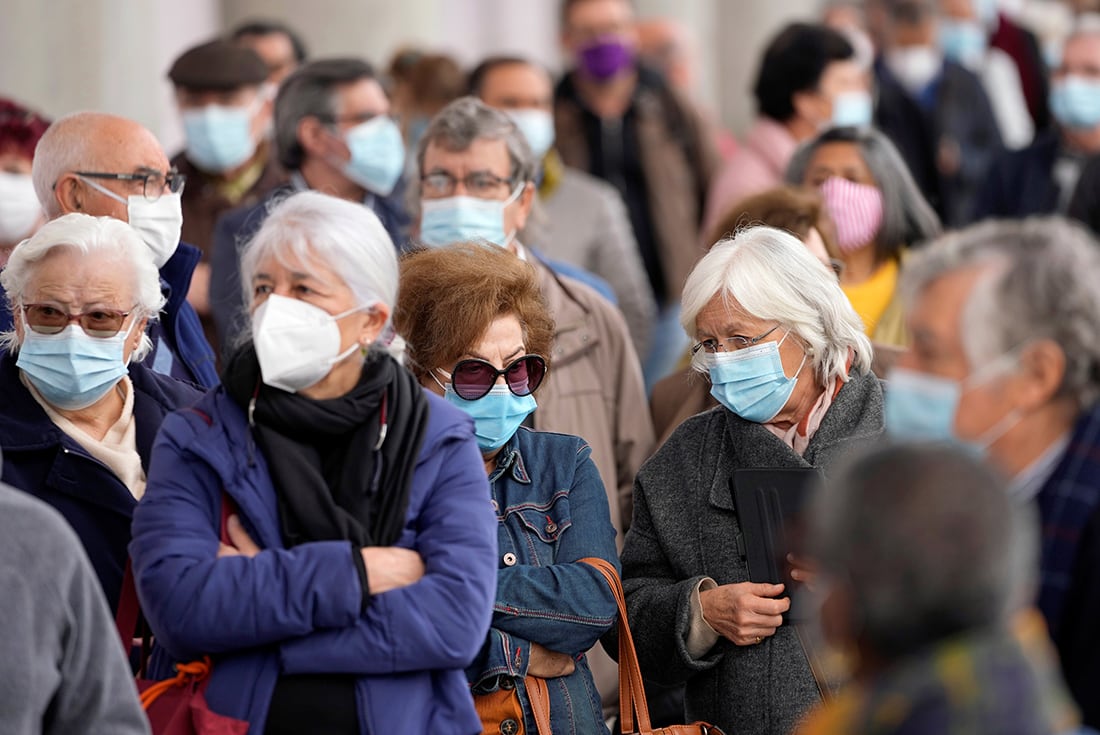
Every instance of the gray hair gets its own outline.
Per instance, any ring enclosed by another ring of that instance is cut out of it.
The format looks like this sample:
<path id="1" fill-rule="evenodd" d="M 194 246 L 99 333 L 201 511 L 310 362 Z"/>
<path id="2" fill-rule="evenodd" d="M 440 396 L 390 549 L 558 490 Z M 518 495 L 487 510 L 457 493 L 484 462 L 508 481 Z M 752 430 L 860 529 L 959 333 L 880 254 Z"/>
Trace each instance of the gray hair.
<path id="1" fill-rule="evenodd" d="M 883 222 L 875 238 L 877 259 L 881 262 L 897 254 L 901 248 L 917 244 L 940 234 L 942 228 L 939 219 L 924 197 L 895 146 L 884 134 L 871 128 L 842 127 L 829 129 L 802 145 L 791 158 L 786 171 L 786 182 L 796 185 L 804 185 L 810 162 L 820 147 L 832 143 L 848 143 L 856 146 L 883 197 Z"/>
<path id="2" fill-rule="evenodd" d="M 252 303 L 252 281 L 261 263 L 271 258 L 284 263 L 291 256 L 302 265 L 320 263 L 339 276 L 351 291 L 357 306 L 366 307 L 383 303 L 392 315 L 398 296 L 398 266 L 395 246 L 377 216 L 365 206 L 315 191 L 308 190 L 289 195 L 274 206 L 261 227 L 242 252 L 241 275 L 246 305 Z"/>
<path id="3" fill-rule="evenodd" d="M 425 152 L 428 146 L 434 143 L 449 151 L 466 151 L 476 140 L 501 140 L 505 142 L 510 162 L 510 175 L 516 184 L 534 181 L 537 168 L 537 162 L 524 135 L 508 115 L 486 105 L 475 97 L 467 96 L 451 102 L 431 120 L 418 145 L 417 158 L 418 170 L 423 174 Z"/>
<path id="4" fill-rule="evenodd" d="M 6 293 L 11 311 L 16 316 L 21 311 L 27 287 L 36 274 L 38 265 L 56 248 L 71 248 L 105 266 L 119 262 L 128 264 L 132 268 L 135 321 L 144 318 L 155 320 L 166 301 L 161 289 L 159 273 L 140 235 L 128 223 L 109 217 L 94 217 L 79 213 L 70 213 L 46 223 L 30 238 L 22 242 L 14 249 L 6 266 L 0 273 L 0 284 Z M 14 353 L 18 351 L 19 340 L 14 328 L 0 334 L 0 349 L 6 349 Z M 139 363 L 154 347 L 148 336 L 144 336 L 130 359 Z"/>
<path id="5" fill-rule="evenodd" d="M 986 268 L 987 276 L 974 287 L 959 319 L 969 366 L 974 369 L 1027 344 L 1031 340 L 1046 338 L 1058 344 L 1065 356 L 1065 372 L 1057 395 L 1071 398 L 1082 409 L 1100 398 L 1100 293 L 1095 286 L 1100 280 L 1100 244 L 1084 227 L 1060 217 L 1036 217 L 1018 221 L 989 221 L 944 236 L 908 260 L 898 283 L 903 301 L 911 308 L 919 294 L 933 281 L 954 271 L 970 268 Z"/>
<path id="6" fill-rule="evenodd" d="M 1026 533 L 1025 522 L 1035 519 L 1013 507 L 1003 482 L 991 470 L 956 446 L 915 444 L 885 446 L 847 459 L 810 503 L 811 547 L 825 575 L 850 593 L 854 607 L 849 627 L 877 654 L 889 660 L 899 659 L 951 635 L 1003 622 L 1020 602 L 1019 590 L 1033 577 L 1036 558 L 1035 535 Z"/>
<path id="7" fill-rule="evenodd" d="M 77 112 L 58 119 L 51 124 L 37 143 L 32 163 L 32 180 L 37 197 L 48 219 L 53 219 L 61 215 L 60 203 L 54 195 L 54 187 L 61 176 L 70 171 L 99 169 L 99 163 L 94 156 L 96 148 L 91 142 L 91 136 L 86 134 L 89 127 L 115 117 L 103 113 Z"/>
<path id="8" fill-rule="evenodd" d="M 866 372 L 870 370 L 873 352 L 860 320 L 832 272 L 812 255 L 801 241 L 786 231 L 764 226 L 742 229 L 733 238 L 720 241 L 703 257 L 688 276 L 682 293 L 681 324 L 690 337 L 695 339 L 698 313 L 716 296 L 736 300 L 745 311 L 759 319 L 776 321 L 788 328 L 804 343 L 815 374 L 823 385 L 831 385 L 836 379 L 847 380 L 849 351 L 855 352 L 851 368 Z M 695 369 L 704 373 L 705 365 L 700 352 L 692 363 Z"/>
<path id="9" fill-rule="evenodd" d="M 279 160 L 286 170 L 297 171 L 304 161 L 306 153 L 298 139 L 298 125 L 303 118 L 313 116 L 327 124 L 334 124 L 337 113 L 337 87 L 362 80 L 377 80 L 377 74 L 371 65 L 365 61 L 353 58 L 340 58 L 314 61 L 301 66 L 281 84 L 275 101 L 274 112 L 274 138 Z"/>

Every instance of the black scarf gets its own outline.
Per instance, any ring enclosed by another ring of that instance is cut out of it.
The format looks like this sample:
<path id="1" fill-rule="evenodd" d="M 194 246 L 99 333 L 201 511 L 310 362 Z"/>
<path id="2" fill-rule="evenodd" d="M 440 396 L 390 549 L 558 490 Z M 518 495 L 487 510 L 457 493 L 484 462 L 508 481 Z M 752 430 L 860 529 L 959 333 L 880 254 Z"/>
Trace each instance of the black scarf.
<path id="1" fill-rule="evenodd" d="M 248 342 L 231 357 L 221 378 L 229 395 L 249 414 L 256 438 L 267 459 L 277 496 L 284 543 L 289 547 L 306 542 L 328 540 L 348 540 L 357 546 L 389 546 L 396 542 L 404 526 L 412 477 L 428 421 L 429 405 L 416 379 L 388 355 L 373 355 L 365 362 L 359 382 L 349 393 L 333 399 L 315 400 L 264 385 L 253 345 Z M 384 405 L 387 432 L 381 447 L 377 447 L 382 427 L 381 409 Z"/>

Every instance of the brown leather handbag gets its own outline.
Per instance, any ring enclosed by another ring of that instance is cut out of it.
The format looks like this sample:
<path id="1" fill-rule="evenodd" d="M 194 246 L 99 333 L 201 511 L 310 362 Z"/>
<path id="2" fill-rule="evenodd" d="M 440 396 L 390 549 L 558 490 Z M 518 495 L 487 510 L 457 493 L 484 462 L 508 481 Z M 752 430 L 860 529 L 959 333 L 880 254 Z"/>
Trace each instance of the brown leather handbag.
<path id="1" fill-rule="evenodd" d="M 516 686 L 502 686 L 493 692 L 474 695 L 475 708 L 483 724 L 483 735 L 525 735 L 524 717 Z M 528 697 L 536 724 L 537 735 L 551 735 L 549 694 L 545 679 L 528 675 L 524 681 Z"/>
<path id="2" fill-rule="evenodd" d="M 725 735 L 718 727 L 702 722 L 653 729 L 651 723 L 640 668 L 628 622 L 624 594 L 620 579 L 613 565 L 604 559 L 591 557 L 579 560 L 594 567 L 604 576 L 616 599 L 619 613 L 618 623 L 620 694 L 620 724 L 623 735 Z"/>

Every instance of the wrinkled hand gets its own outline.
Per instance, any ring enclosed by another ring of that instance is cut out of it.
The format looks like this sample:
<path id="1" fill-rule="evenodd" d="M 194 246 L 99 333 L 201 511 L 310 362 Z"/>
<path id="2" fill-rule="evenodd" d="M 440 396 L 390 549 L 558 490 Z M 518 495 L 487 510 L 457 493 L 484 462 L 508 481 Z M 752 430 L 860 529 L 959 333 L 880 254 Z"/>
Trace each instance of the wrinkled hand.
<path id="1" fill-rule="evenodd" d="M 553 678 L 570 675 L 575 671 L 575 661 L 568 654 L 552 651 L 537 643 L 531 643 L 527 675 L 537 676 L 543 678 Z"/>
<path id="2" fill-rule="evenodd" d="M 218 557 L 239 556 L 253 557 L 261 551 L 245 530 L 237 515 L 231 515 L 227 520 L 227 533 L 233 545 L 227 545 L 223 543 L 219 543 Z"/>
<path id="3" fill-rule="evenodd" d="M 784 591 L 784 584 L 775 585 L 746 582 L 724 585 L 700 592 L 700 601 L 704 619 L 716 632 L 740 646 L 754 645 L 773 635 L 782 623 L 781 615 L 791 607 L 789 598 L 774 599 Z"/>
<path id="4" fill-rule="evenodd" d="M 363 547 L 361 553 L 366 567 L 370 594 L 377 594 L 411 585 L 420 580 L 426 571 L 422 558 L 416 551 L 397 547 Z"/>

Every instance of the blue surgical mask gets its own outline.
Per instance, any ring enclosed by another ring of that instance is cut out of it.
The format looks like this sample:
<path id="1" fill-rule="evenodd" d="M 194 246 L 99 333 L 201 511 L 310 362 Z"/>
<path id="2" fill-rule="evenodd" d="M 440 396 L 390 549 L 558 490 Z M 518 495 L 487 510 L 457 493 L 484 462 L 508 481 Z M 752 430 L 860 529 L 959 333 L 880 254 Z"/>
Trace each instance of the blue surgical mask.
<path id="1" fill-rule="evenodd" d="M 866 127 L 871 125 L 873 116 L 873 105 L 871 95 L 865 91 L 851 91 L 838 94 L 833 100 L 831 125 L 838 127 Z"/>
<path id="2" fill-rule="evenodd" d="M 904 441 L 949 442 L 969 449 L 979 454 L 983 453 L 996 441 L 1020 421 L 1021 417 L 1017 411 L 1012 411 L 976 439 L 964 439 L 955 432 L 955 424 L 958 407 L 965 389 L 981 384 L 1015 364 L 1015 350 L 991 362 L 962 381 L 958 381 L 902 368 L 895 368 L 890 371 L 884 393 L 884 416 L 886 432 L 894 439 Z"/>
<path id="3" fill-rule="evenodd" d="M 527 417 L 538 407 L 533 395 L 517 396 L 512 393 L 507 386 L 495 386 L 482 398 L 472 401 L 461 398 L 454 392 L 451 383 L 444 385 L 444 399 L 461 409 L 473 418 L 475 425 L 475 434 L 478 445 L 484 454 L 501 448 L 513 436 Z"/>
<path id="4" fill-rule="evenodd" d="M 18 352 L 17 365 L 26 375 L 30 382 L 50 405 L 63 410 L 81 410 L 94 404 L 105 396 L 127 372 L 127 362 L 124 358 L 125 343 L 137 319 L 127 329 L 111 337 L 101 338 L 88 336 L 79 325 L 71 324 L 59 333 L 51 335 L 40 334 L 28 328 L 24 319 L 24 338 Z"/>
<path id="5" fill-rule="evenodd" d="M 774 419 L 790 398 L 797 382 L 797 377 L 806 361 L 805 354 L 794 377 L 788 378 L 785 374 L 779 350 L 782 340 L 728 352 L 718 352 L 707 356 L 709 374 L 712 385 L 710 393 L 720 403 L 733 413 L 751 422 L 766 423 Z"/>
<path id="6" fill-rule="evenodd" d="M 350 159 L 344 166 L 343 172 L 351 181 L 380 196 L 389 196 L 403 173 L 405 161 L 405 148 L 400 129 L 388 116 L 379 115 L 350 129 L 346 134 L 344 140 L 351 154 Z"/>
<path id="7" fill-rule="evenodd" d="M 504 233 L 504 209 L 516 200 L 523 191 L 524 185 L 520 184 L 509 198 L 503 201 L 464 196 L 456 196 L 432 200 L 422 200 L 422 212 L 420 232 L 420 240 L 423 244 L 434 247 L 445 247 L 456 243 L 485 241 L 503 248 L 507 247 L 515 236 L 515 231 Z"/>
<path id="8" fill-rule="evenodd" d="M 246 107 L 232 106 L 208 105 L 198 109 L 185 110 L 181 115 L 187 142 L 186 149 L 187 158 L 199 168 L 210 173 L 223 173 L 244 164 L 255 152 L 257 145 L 252 133 L 252 119 L 256 109 L 255 104 Z"/>
<path id="9" fill-rule="evenodd" d="M 505 111 L 524 135 L 536 159 L 541 160 L 552 147 L 555 139 L 555 131 L 553 118 L 551 113 L 537 109 L 516 109 Z"/>
<path id="10" fill-rule="evenodd" d="M 1064 126 L 1075 129 L 1091 129 L 1100 125 L 1100 81 L 1077 76 L 1068 76 L 1064 80 L 1053 82 L 1050 94 L 1050 106 L 1053 116 Z"/>
<path id="11" fill-rule="evenodd" d="M 957 21 L 946 19 L 941 19 L 939 27 L 939 45 L 946 58 L 968 67 L 975 68 L 980 64 L 986 53 L 988 44 L 986 27 L 978 21 Z"/>

